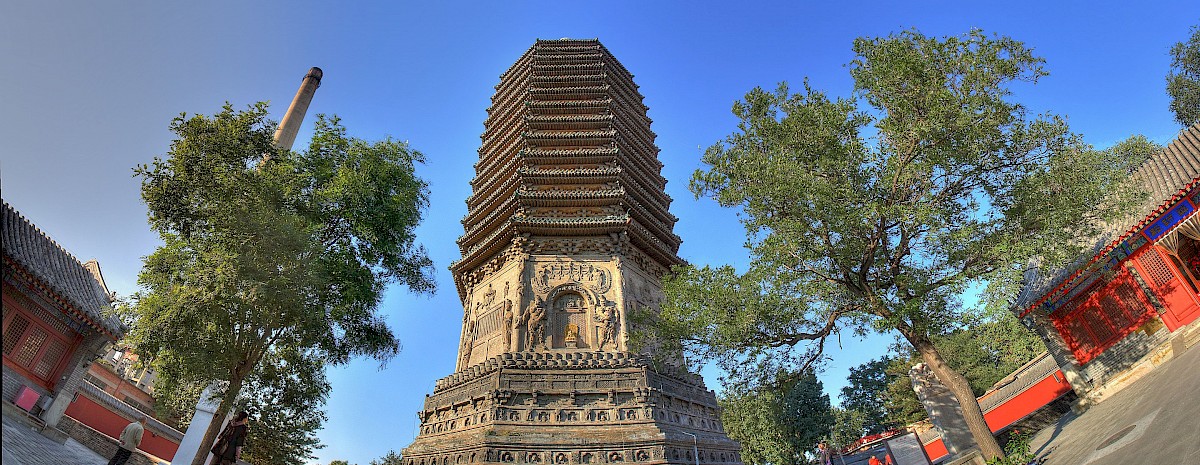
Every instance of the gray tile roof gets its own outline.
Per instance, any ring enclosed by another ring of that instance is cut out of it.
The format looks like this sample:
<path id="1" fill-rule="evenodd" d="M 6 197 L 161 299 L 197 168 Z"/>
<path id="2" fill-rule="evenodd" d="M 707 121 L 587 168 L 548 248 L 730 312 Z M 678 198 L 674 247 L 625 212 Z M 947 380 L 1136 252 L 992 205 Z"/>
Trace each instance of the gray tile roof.
<path id="1" fill-rule="evenodd" d="M 118 339 L 128 330 L 117 318 L 102 313 L 110 304 L 109 297 L 102 286 L 85 266 L 70 253 L 25 218 L 8 203 L 3 201 L 3 213 L 0 217 L 0 237 L 3 241 L 3 254 L 45 285 L 90 320 L 89 324 L 99 326 Z"/>
<path id="2" fill-rule="evenodd" d="M 1014 309 L 1019 315 L 1065 281 L 1073 277 L 1078 270 L 1099 254 L 1104 253 L 1119 241 L 1137 232 L 1144 226 L 1143 221 L 1171 201 L 1183 188 L 1200 181 L 1200 124 L 1196 124 L 1180 132 L 1176 139 L 1148 159 L 1131 174 L 1148 194 L 1145 202 L 1139 206 L 1130 210 L 1128 215 L 1108 226 L 1106 230 L 1095 238 L 1092 248 L 1071 265 L 1046 274 L 1035 268 L 1026 272 L 1025 285 L 1016 300 Z"/>

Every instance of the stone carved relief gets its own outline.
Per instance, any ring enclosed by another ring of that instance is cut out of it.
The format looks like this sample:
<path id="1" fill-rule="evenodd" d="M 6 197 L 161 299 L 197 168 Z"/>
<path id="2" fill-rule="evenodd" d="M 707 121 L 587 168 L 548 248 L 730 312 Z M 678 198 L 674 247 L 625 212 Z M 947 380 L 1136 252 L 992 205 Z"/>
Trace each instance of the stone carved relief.
<path id="1" fill-rule="evenodd" d="M 492 286 L 489 282 L 488 289 L 483 296 L 483 300 L 481 303 L 483 307 L 489 307 L 495 302 L 496 293 L 493 288 L 492 290 Z"/>
<path id="2" fill-rule="evenodd" d="M 462 359 L 461 366 L 465 367 L 468 365 L 475 340 L 476 321 L 472 318 L 464 328 L 462 340 L 462 348 L 460 352 Z"/>
<path id="3" fill-rule="evenodd" d="M 548 294 L 555 282 L 571 282 L 586 286 L 599 294 L 607 293 L 611 289 L 612 283 L 612 275 L 609 270 L 587 263 L 581 263 L 573 262 L 560 262 L 543 265 L 534 275 L 533 284 L 538 292 L 542 294 Z"/>
<path id="4" fill-rule="evenodd" d="M 555 308 L 557 311 L 569 313 L 580 313 L 585 311 L 585 307 L 581 296 L 577 294 L 566 294 L 559 297 L 555 300 Z"/>
<path id="5" fill-rule="evenodd" d="M 612 343 L 615 349 L 619 317 L 615 305 L 610 305 L 598 307 L 594 316 L 595 321 L 599 324 L 599 341 L 596 348 L 603 350 L 607 344 Z"/>
<path id="6" fill-rule="evenodd" d="M 529 307 L 522 315 L 520 324 L 526 328 L 524 351 L 533 351 L 540 348 L 545 350 L 545 336 L 546 314 L 545 303 L 540 297 L 535 301 L 530 303 Z"/>
<path id="7" fill-rule="evenodd" d="M 578 325 L 569 323 L 567 324 L 563 335 L 563 339 L 567 347 L 572 348 L 577 348 L 579 344 L 579 329 Z"/>
<path id="8" fill-rule="evenodd" d="M 590 343 L 586 335 L 581 335 L 580 330 L 589 326 L 587 320 L 589 305 L 587 301 L 580 293 L 569 290 L 553 293 L 554 312 L 550 320 L 554 327 L 552 344 L 553 348 L 572 348 L 589 347 Z"/>
<path id="9" fill-rule="evenodd" d="M 507 299 L 504 304 L 503 322 L 504 336 L 504 348 L 505 352 L 512 352 L 513 327 L 514 323 L 513 303 L 511 299 Z"/>

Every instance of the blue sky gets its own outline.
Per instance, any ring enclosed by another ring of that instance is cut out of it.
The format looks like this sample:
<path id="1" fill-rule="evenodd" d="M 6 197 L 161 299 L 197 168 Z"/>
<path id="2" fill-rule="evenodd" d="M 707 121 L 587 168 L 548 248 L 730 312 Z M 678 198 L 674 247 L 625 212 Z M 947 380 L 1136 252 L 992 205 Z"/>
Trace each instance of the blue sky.
<path id="1" fill-rule="evenodd" d="M 430 183 L 432 207 L 417 234 L 437 264 L 439 292 L 433 297 L 411 295 L 401 288 L 390 289 L 381 308 L 405 349 L 383 369 L 365 360 L 329 371 L 334 388 L 318 464 L 341 458 L 360 465 L 410 442 L 415 433 L 416 413 L 435 380 L 453 371 L 461 311 L 447 266 L 459 257 L 456 246 L 486 109 L 499 75 L 538 38 L 599 38 L 634 75 L 649 108 L 683 245 L 679 255 L 696 264 L 746 263 L 742 230 L 734 214 L 686 192 L 687 181 L 704 148 L 735 129 L 730 105 L 752 87 L 809 79 L 815 88 L 846 96 L 851 85 L 846 69 L 852 39 L 916 28 L 929 35 L 958 35 L 974 27 L 1022 40 L 1046 60 L 1050 75 L 1035 86 L 1019 85 L 1015 97 L 1035 112 L 1066 114 L 1073 129 L 1101 148 L 1139 132 L 1163 144 L 1176 135 L 1163 88 L 1170 44 L 1185 39 L 1190 25 L 1200 23 L 1200 8 L 1193 2 L 1040 1 L 1034 2 L 594 2 L 160 2 L 0 2 L 0 180 L 6 200 L 82 260 L 99 259 L 110 287 L 124 296 L 134 292 L 142 258 L 156 246 L 131 168 L 167 151 L 170 119 L 181 112 L 212 114 L 227 100 L 238 107 L 269 99 L 279 119 L 309 66 L 319 66 L 326 72 L 296 146 L 306 143 L 314 113 L 339 114 L 353 136 L 371 140 L 389 136 L 408 141 L 429 158 L 418 173 Z M 843 384 L 847 368 L 882 354 L 892 337 L 880 334 L 862 341 L 847 336 L 822 377 L 832 394 Z"/>

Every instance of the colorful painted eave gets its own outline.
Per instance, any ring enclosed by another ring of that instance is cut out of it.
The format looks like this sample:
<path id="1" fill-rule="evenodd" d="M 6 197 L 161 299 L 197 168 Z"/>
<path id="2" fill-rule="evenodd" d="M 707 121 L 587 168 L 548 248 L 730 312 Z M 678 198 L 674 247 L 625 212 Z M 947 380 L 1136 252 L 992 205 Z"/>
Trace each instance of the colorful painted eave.
<path id="1" fill-rule="evenodd" d="M 1200 199 L 1200 176 L 1197 176 L 1151 212 L 1124 232 L 1094 255 L 1090 260 L 1080 267 L 1061 283 L 1035 301 L 1020 312 L 1019 317 L 1024 317 L 1037 308 L 1043 306 L 1054 297 L 1063 295 L 1078 283 L 1079 279 L 1089 272 L 1098 263 L 1103 262 L 1106 257 L 1129 239 L 1141 234 L 1146 227 L 1182 201 L 1190 201 L 1195 206 Z M 1195 208 L 1185 220 L 1196 214 Z M 1128 251 L 1131 253 L 1143 246 L 1139 246 Z M 1178 227 L 1178 223 L 1171 230 Z"/>

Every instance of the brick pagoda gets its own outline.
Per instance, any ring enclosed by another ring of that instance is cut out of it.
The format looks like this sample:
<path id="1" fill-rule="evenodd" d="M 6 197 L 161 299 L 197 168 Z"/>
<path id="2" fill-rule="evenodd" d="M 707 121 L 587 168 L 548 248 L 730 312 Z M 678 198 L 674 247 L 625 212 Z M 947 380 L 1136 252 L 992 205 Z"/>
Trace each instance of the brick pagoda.
<path id="1" fill-rule="evenodd" d="M 660 277 L 683 260 L 676 256 L 681 239 L 672 232 L 674 223 L 646 108 L 629 72 L 597 40 L 539 40 L 502 75 L 487 116 L 460 247 L 463 258 L 451 266 L 464 310 L 456 373 L 438 381 L 419 415 L 421 422 L 418 438 L 402 452 L 406 465 L 439 465 L 489 463 L 544 464 L 740 464 L 739 447 L 723 431 L 715 397 L 699 376 L 675 369 L 656 371 L 646 358 L 629 351 L 630 316 L 639 310 L 656 308 L 661 298 Z"/>

